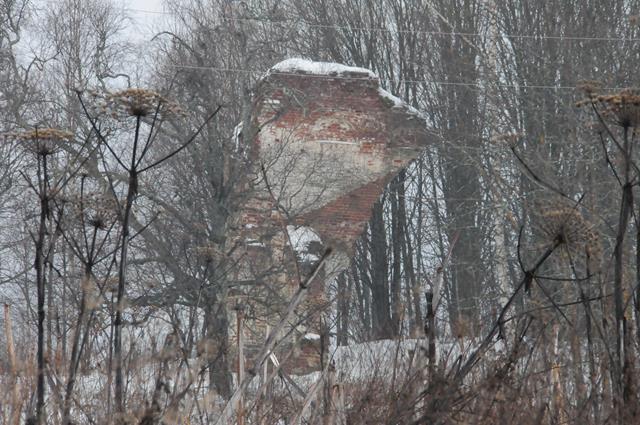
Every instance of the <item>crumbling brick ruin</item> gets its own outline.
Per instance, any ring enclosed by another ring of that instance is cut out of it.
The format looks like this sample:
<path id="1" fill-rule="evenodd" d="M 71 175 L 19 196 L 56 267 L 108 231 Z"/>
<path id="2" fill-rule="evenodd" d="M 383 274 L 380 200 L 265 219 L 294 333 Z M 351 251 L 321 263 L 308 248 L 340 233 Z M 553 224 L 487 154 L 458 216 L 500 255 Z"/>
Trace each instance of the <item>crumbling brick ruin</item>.
<path id="1" fill-rule="evenodd" d="M 417 156 L 432 137 L 421 114 L 380 88 L 378 77 L 365 69 L 291 58 L 275 66 L 264 77 L 257 88 L 251 131 L 242 132 L 250 143 L 248 154 L 253 168 L 246 180 L 249 195 L 234 218 L 236 249 L 233 256 L 238 263 L 236 281 L 243 283 L 234 294 L 250 301 L 246 307 L 248 321 L 245 331 L 248 352 L 264 340 L 267 327 L 279 319 L 279 313 L 326 250 L 331 249 L 322 271 L 312 284 L 306 304 L 296 312 L 300 321 L 291 324 L 288 347 L 297 346 L 291 359 L 285 363 L 285 369 L 295 373 L 304 373 L 319 368 L 319 316 L 326 304 L 325 283 L 348 266 L 357 240 L 370 217 L 372 206 L 379 198 L 386 184 L 404 167 Z"/>

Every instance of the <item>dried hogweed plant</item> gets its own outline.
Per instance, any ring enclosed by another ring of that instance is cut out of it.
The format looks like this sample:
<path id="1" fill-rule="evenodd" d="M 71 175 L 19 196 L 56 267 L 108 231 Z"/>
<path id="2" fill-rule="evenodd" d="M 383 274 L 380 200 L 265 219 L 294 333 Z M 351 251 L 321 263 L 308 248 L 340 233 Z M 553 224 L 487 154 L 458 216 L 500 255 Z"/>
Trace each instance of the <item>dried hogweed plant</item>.
<path id="1" fill-rule="evenodd" d="M 523 135 L 519 133 L 511 132 L 508 133 L 500 134 L 492 138 L 490 141 L 498 145 L 505 145 L 510 148 L 515 146 L 522 139 Z"/>
<path id="2" fill-rule="evenodd" d="M 578 102 L 576 106 L 582 106 L 582 104 L 586 103 L 590 100 L 594 100 L 594 99 L 602 89 L 602 82 L 595 80 L 582 80 L 577 84 L 576 88 L 586 94 L 588 99 Z"/>
<path id="3" fill-rule="evenodd" d="M 572 255 L 584 253 L 591 258 L 598 258 L 601 253 L 601 247 L 598 235 L 594 230 L 592 225 L 575 208 L 565 207 L 559 207 L 545 210 L 541 213 L 542 218 L 540 227 L 543 238 L 550 243 L 556 243 L 560 246 L 564 246 Z"/>
<path id="4" fill-rule="evenodd" d="M 596 82 L 587 81 L 577 87 L 586 93 L 587 98 L 576 103 L 577 107 L 588 106 L 592 106 L 601 117 L 609 122 L 624 128 L 636 128 L 640 126 L 640 89 L 628 88 L 612 94 L 597 94 L 601 86 Z"/>
<path id="5" fill-rule="evenodd" d="M 630 341 L 629 323 L 626 319 L 626 311 L 629 304 L 625 299 L 625 289 L 623 283 L 623 277 L 625 273 L 625 240 L 628 235 L 629 225 L 634 209 L 633 187 L 640 176 L 640 169 L 634 159 L 634 148 L 637 130 L 640 125 L 640 89 L 625 89 L 613 94 L 599 95 L 595 89 L 587 93 L 588 99 L 578 102 L 578 106 L 589 105 L 601 124 L 601 129 L 598 133 L 601 141 L 605 158 L 621 189 L 619 213 L 613 256 L 613 288 L 615 308 L 615 333 L 616 337 L 615 352 L 612 357 L 612 385 L 617 418 L 622 418 L 625 409 L 626 395 L 632 391 L 634 379 L 632 369 L 625 366 L 628 362 L 626 358 Z M 615 162 L 610 159 L 609 148 L 605 142 L 606 135 L 612 143 L 619 161 Z M 635 305 L 637 322 L 636 326 L 640 327 L 640 301 Z M 622 135 L 611 130 L 609 123 L 622 128 Z M 636 285 L 636 299 L 640 299 L 640 285 Z M 640 233 L 636 233 L 636 243 L 640 245 Z M 636 255 L 636 262 L 640 265 L 640 250 Z"/>
<path id="6" fill-rule="evenodd" d="M 215 258 L 219 258 L 223 254 L 218 247 L 213 244 L 206 244 L 204 245 L 195 247 L 195 254 L 206 262 L 208 263 L 212 262 Z"/>
<path id="7" fill-rule="evenodd" d="M 625 89 L 619 93 L 610 95 L 601 95 L 596 97 L 597 102 L 601 105 L 603 116 L 615 124 L 625 128 L 633 127 L 634 128 L 640 126 L 640 92 L 636 89 Z"/>
<path id="8" fill-rule="evenodd" d="M 113 326 L 114 331 L 113 344 L 114 396 L 115 411 L 120 415 L 125 413 L 123 358 L 122 345 L 124 302 L 126 294 L 128 246 L 132 209 L 139 192 L 139 179 L 141 174 L 160 165 L 180 152 L 193 142 L 207 124 L 220 111 L 220 106 L 198 127 L 196 131 L 177 148 L 158 159 L 148 159 L 152 147 L 161 127 L 158 123 L 172 116 L 185 116 L 184 111 L 175 103 L 153 91 L 144 89 L 128 89 L 111 93 L 88 92 L 92 104 L 87 108 L 81 92 L 77 93 L 83 109 L 100 141 L 105 145 L 119 166 L 127 172 L 126 196 L 120 212 L 120 235 L 118 245 L 118 279 Z M 130 118 L 135 118 L 135 129 L 131 143 L 125 153 L 117 153 L 96 122 L 106 117 L 115 119 L 123 123 Z M 142 137 L 141 124 L 149 125 L 146 136 Z M 93 223 L 102 225 L 103 217 L 95 218 Z M 115 194 L 117 190 L 112 183 L 111 192 Z"/>
<path id="9" fill-rule="evenodd" d="M 22 175 L 30 188 L 34 191 L 38 199 L 39 209 L 39 218 L 37 224 L 37 231 L 33 234 L 35 257 L 34 263 L 37 300 L 37 345 L 36 354 L 37 372 L 35 414 L 32 420 L 38 424 L 44 423 L 46 418 L 45 405 L 46 396 L 45 375 L 46 362 L 45 355 L 45 327 L 46 313 L 45 306 L 46 288 L 50 283 L 46 271 L 47 266 L 53 263 L 53 250 L 60 227 L 51 220 L 56 218 L 53 209 L 55 198 L 67 184 L 70 178 L 77 170 L 68 170 L 65 177 L 53 178 L 49 161 L 49 157 L 59 152 L 63 145 L 74 141 L 74 135 L 70 132 L 54 128 L 36 128 L 34 129 L 5 135 L 5 139 L 15 142 L 27 151 L 36 155 L 37 161 L 37 168 L 35 174 L 35 179 L 23 172 Z"/>
<path id="10" fill-rule="evenodd" d="M 12 133 L 8 133 L 4 135 L 5 139 L 17 142 L 25 149 L 39 156 L 48 156 L 57 153 L 65 143 L 69 143 L 74 139 L 74 135 L 70 132 L 55 128 L 35 128 L 37 129 L 22 132 Z"/>
<path id="11" fill-rule="evenodd" d="M 99 116 L 108 116 L 114 119 L 125 119 L 129 117 L 153 117 L 157 119 L 169 118 L 170 116 L 179 117 L 187 116 L 185 112 L 178 104 L 155 92 L 150 90 L 138 88 L 130 88 L 116 92 L 101 92 L 93 91 L 87 92 L 93 101 L 92 104 L 92 111 Z"/>
<path id="12" fill-rule="evenodd" d="M 70 201 L 73 209 L 72 218 L 78 221 L 86 226 L 100 230 L 107 230 L 118 219 L 119 203 L 112 195 L 94 192 L 72 197 Z"/>
<path id="13" fill-rule="evenodd" d="M 73 404 L 76 378 L 80 360 L 86 347 L 96 310 L 105 291 L 105 285 L 98 283 L 95 268 L 99 263 L 111 257 L 103 252 L 111 233 L 118 218 L 118 202 L 113 196 L 97 192 L 85 192 L 85 176 L 81 181 L 79 193 L 67 197 L 66 203 L 69 207 L 66 219 L 75 231 L 65 232 L 65 237 L 74 254 L 82 264 L 83 274 L 79 287 L 80 293 L 80 307 L 75 330 L 71 344 L 71 356 L 66 379 L 63 401 L 63 423 L 68 423 Z"/>
<path id="14" fill-rule="evenodd" d="M 546 246 L 556 245 L 560 250 L 557 259 L 564 265 L 568 265 L 574 274 L 581 269 L 585 270 L 588 278 L 598 273 L 602 266 L 602 246 L 599 234 L 593 224 L 586 219 L 575 207 L 560 206 L 541 210 L 539 223 L 537 227 L 538 235 Z"/>

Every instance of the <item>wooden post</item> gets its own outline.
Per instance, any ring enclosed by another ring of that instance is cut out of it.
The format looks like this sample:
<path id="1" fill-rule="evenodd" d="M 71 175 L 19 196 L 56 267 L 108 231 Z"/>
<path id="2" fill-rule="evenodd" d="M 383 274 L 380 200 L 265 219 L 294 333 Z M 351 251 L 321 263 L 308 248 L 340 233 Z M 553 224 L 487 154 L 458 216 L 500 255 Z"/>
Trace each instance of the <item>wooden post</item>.
<path id="1" fill-rule="evenodd" d="M 427 291 L 425 295 L 426 297 L 427 308 L 426 317 L 425 333 L 428 339 L 428 363 L 429 379 L 432 381 L 435 370 L 436 357 L 435 324 L 435 314 L 433 302 L 433 292 Z"/>
<path id="2" fill-rule="evenodd" d="M 268 378 L 268 362 L 264 362 L 263 367 L 263 383 L 266 383 Z M 266 338 L 270 332 L 270 328 L 269 324 L 266 324 L 266 325 L 265 340 Z"/>
<path id="3" fill-rule="evenodd" d="M 263 399 L 257 401 L 256 414 L 258 421 L 259 425 L 267 425 L 266 420 L 264 413 L 264 406 L 269 398 L 269 392 L 268 388 L 266 388 Z M 261 383 L 260 387 L 268 385 L 269 380 L 268 365 L 268 361 L 265 361 L 262 366 Z M 267 322 L 265 329 L 265 341 L 268 336 L 270 332 L 270 327 Z M 258 397 L 260 397 L 260 393 L 258 391 Z"/>
<path id="4" fill-rule="evenodd" d="M 18 368 L 12 331 L 12 325 L 9 304 L 4 303 L 4 314 L 5 334 L 7 346 L 7 352 L 9 361 L 10 375 L 10 382 L 9 386 L 12 387 L 11 398 L 12 396 L 11 403 L 12 408 L 11 419 L 8 423 L 14 425 L 18 425 L 20 422 L 20 416 L 22 404 L 23 404 L 19 396 L 19 385 L 17 380 L 18 372 Z"/>
<path id="5" fill-rule="evenodd" d="M 332 363 L 328 365 L 327 378 L 325 382 L 326 389 L 325 390 L 325 409 L 323 419 L 323 425 L 335 425 L 336 401 L 336 390 L 335 367 L 332 361 Z"/>
<path id="6" fill-rule="evenodd" d="M 8 304 L 4 304 L 4 313 L 5 335 L 7 343 L 7 352 L 9 360 L 10 371 L 12 378 L 17 374 L 17 364 L 16 359 L 15 348 L 13 340 L 11 319 L 10 312 L 10 307 Z"/>
<path id="7" fill-rule="evenodd" d="M 552 386 L 551 390 L 553 395 L 553 415 L 558 423 L 568 423 L 569 421 L 565 413 L 564 399 L 560 379 L 560 363 L 559 358 L 560 354 L 559 345 L 559 324 L 554 324 L 552 328 L 552 341 L 553 339 L 551 374 L 550 379 Z"/>
<path id="8" fill-rule="evenodd" d="M 329 348 L 330 344 L 329 337 L 329 329 L 326 321 L 323 316 L 321 323 L 321 336 L 320 340 L 321 358 L 321 365 L 322 369 L 327 371 L 326 378 L 324 381 L 324 400 L 323 425 L 333 425 L 333 412 L 334 408 L 333 403 L 333 392 L 335 368 L 329 361 Z"/>
<path id="9" fill-rule="evenodd" d="M 337 397 L 336 416 L 337 420 L 336 421 L 336 425 L 347 425 L 344 388 L 342 384 L 338 383 L 336 385 Z"/>
<path id="10" fill-rule="evenodd" d="M 238 350 L 237 357 L 237 373 L 238 383 L 243 382 L 245 376 L 244 345 L 243 327 L 244 315 L 244 307 L 240 302 L 235 306 L 237 321 L 237 346 Z M 244 425 L 244 397 L 241 396 L 238 403 L 237 418 L 237 425 Z"/>

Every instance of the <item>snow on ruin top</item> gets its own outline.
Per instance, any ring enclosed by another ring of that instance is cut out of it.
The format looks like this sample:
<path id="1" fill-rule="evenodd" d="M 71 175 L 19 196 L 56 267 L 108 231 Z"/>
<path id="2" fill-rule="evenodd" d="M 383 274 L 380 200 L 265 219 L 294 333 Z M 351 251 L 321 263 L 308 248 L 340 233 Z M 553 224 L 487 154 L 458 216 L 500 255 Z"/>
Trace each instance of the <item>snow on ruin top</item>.
<path id="1" fill-rule="evenodd" d="M 314 75 L 332 75 L 361 74 L 369 78 L 377 79 L 376 74 L 365 68 L 348 66 L 336 63 L 328 62 L 317 62 L 300 58 L 291 58 L 283 61 L 272 67 L 267 73 L 267 75 L 283 73 L 302 73 Z"/>

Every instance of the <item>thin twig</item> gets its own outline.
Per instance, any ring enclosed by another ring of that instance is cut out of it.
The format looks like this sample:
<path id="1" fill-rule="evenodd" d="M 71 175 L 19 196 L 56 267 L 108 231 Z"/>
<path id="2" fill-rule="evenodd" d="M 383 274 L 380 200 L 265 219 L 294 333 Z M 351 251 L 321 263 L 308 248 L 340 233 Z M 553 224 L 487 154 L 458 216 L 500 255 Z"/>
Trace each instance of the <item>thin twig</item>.
<path id="1" fill-rule="evenodd" d="M 94 119 L 90 115 L 82 98 L 81 92 L 77 90 L 77 93 L 80 103 L 87 118 L 92 126 L 93 129 L 97 134 L 99 138 L 105 145 L 120 165 L 122 167 L 126 170 L 129 171 L 126 165 L 121 161 L 119 157 L 111 147 L 104 137 L 101 132 L 98 128 Z"/>
<path id="2" fill-rule="evenodd" d="M 147 166 L 139 170 L 138 174 L 140 174 L 164 162 L 177 154 L 183 150 L 192 143 L 206 125 L 212 120 L 222 107 L 220 104 L 216 109 L 198 128 L 186 142 L 177 149 L 158 160 Z"/>

